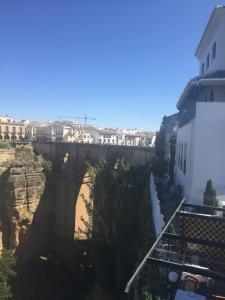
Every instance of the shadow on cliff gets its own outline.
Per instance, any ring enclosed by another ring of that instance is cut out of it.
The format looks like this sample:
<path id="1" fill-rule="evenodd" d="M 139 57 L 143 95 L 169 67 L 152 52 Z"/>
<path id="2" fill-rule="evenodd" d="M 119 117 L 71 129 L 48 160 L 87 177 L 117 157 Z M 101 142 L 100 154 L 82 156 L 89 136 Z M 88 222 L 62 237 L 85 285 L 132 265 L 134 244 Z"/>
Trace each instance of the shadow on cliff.
<path id="1" fill-rule="evenodd" d="M 11 227 L 10 221 L 7 212 L 7 208 L 5 200 L 6 196 L 6 183 L 7 179 L 9 176 L 9 169 L 5 170 L 0 176 L 0 231 L 2 236 L 2 240 L 0 242 L 0 246 L 2 243 L 3 248 L 10 248 Z"/>
<path id="2" fill-rule="evenodd" d="M 83 254 L 87 252 L 88 246 L 88 241 L 74 241 L 75 219 L 75 213 L 76 202 L 86 170 L 85 164 L 77 169 L 71 161 L 67 162 L 59 162 L 53 165 L 52 173 L 46 175 L 46 179 L 45 188 L 33 218 L 33 221 L 30 228 L 22 238 L 16 252 L 19 258 L 19 262 L 17 266 L 17 271 L 18 277 L 13 280 L 12 284 L 13 288 L 14 300 L 18 300 L 22 299 L 27 300 L 47 300 L 52 299 L 56 300 L 65 299 L 83 299 L 83 295 L 88 288 L 93 284 L 93 271 L 89 268 L 90 264 L 89 258 Z"/>
<path id="3" fill-rule="evenodd" d="M 74 251 L 76 252 L 74 240 L 75 228 L 76 203 L 84 176 L 87 168 L 84 165 L 77 170 L 72 163 L 68 162 L 66 163 L 59 163 L 54 165 L 51 173 L 46 175 L 45 189 L 40 199 L 39 204 L 34 214 L 32 223 L 28 231 L 21 237 L 19 245 L 16 252 L 23 262 L 35 257 L 40 256 L 45 256 L 47 257 L 52 255 L 57 257 L 68 264 L 72 264 L 74 259 Z"/>

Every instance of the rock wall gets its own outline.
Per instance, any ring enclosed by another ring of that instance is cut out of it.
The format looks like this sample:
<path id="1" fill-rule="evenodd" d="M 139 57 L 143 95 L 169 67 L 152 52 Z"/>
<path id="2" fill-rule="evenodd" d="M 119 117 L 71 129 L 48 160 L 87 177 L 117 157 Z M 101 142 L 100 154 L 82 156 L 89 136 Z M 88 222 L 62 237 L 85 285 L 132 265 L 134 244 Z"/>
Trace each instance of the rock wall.
<path id="1" fill-rule="evenodd" d="M 29 240 L 29 235 L 34 216 L 36 212 L 44 192 L 46 179 L 42 165 L 43 161 L 42 157 L 34 155 L 32 148 L 27 146 L 25 147 L 19 147 L 15 149 L 7 150 L 1 150 L 0 163 L 0 206 L 1 240 L 1 246 L 15 250 L 26 240 Z"/>

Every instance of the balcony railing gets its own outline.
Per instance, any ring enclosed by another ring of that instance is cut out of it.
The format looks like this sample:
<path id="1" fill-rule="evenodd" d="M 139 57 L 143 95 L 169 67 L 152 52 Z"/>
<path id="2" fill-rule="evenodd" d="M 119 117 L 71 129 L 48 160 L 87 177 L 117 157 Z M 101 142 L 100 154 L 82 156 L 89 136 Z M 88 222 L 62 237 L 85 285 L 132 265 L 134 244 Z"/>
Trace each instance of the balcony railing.
<path id="1" fill-rule="evenodd" d="M 225 297 L 225 238 L 224 234 L 225 228 L 225 208 L 186 204 L 184 199 L 180 204 L 167 224 L 127 284 L 125 291 L 129 300 L 144 299 L 183 299 L 178 295 L 185 295 L 186 291 L 187 281 L 192 281 L 193 289 L 193 293 L 197 295 L 203 295 L 207 299 L 218 299 L 213 296 Z"/>

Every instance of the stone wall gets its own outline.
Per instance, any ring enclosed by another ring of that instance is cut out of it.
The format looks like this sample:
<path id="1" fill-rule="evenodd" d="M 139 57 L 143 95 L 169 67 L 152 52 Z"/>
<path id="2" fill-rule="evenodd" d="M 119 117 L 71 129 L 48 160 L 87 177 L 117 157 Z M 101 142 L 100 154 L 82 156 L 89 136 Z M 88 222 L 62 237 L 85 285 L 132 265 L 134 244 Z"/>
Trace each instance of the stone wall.
<path id="1" fill-rule="evenodd" d="M 104 159 L 108 161 L 120 158 L 124 158 L 126 162 L 132 165 L 139 165 L 149 163 L 154 153 L 153 149 L 149 147 L 124 146 L 114 145 L 87 144 L 77 143 L 62 143 L 40 142 L 34 142 L 33 146 L 36 152 L 52 160 L 61 160 L 68 154 L 71 162 L 72 160 L 77 167 L 81 166 L 87 160 L 94 162 Z"/>

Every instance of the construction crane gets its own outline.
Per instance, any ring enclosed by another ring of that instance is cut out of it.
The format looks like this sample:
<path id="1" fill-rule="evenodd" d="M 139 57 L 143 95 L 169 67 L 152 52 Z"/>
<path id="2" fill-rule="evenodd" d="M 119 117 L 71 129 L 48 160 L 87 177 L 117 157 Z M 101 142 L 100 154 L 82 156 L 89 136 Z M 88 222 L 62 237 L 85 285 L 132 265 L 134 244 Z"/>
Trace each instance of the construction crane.
<path id="1" fill-rule="evenodd" d="M 96 120 L 95 118 L 89 117 L 85 114 L 84 117 L 67 116 L 58 116 L 57 119 L 58 117 L 60 122 L 61 121 L 64 119 L 64 120 L 66 119 L 70 119 L 77 120 L 75 119 L 79 120 L 77 119 L 82 120 L 84 120 L 84 124 L 87 125 L 87 121 L 90 120 Z"/>

